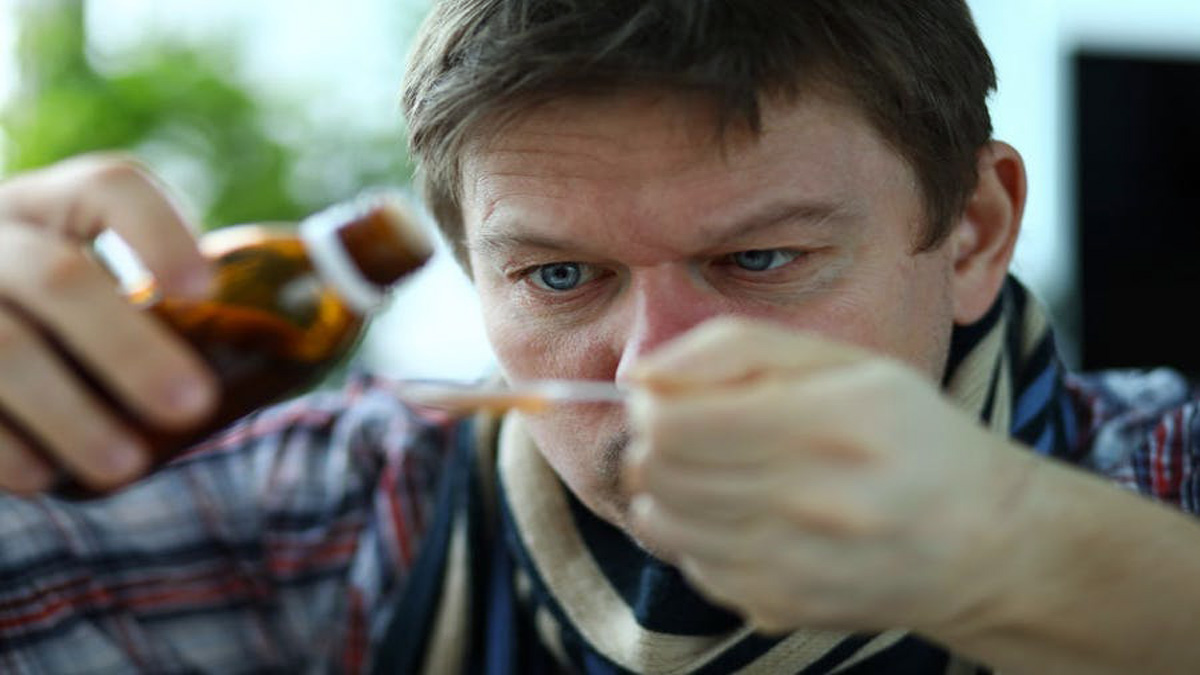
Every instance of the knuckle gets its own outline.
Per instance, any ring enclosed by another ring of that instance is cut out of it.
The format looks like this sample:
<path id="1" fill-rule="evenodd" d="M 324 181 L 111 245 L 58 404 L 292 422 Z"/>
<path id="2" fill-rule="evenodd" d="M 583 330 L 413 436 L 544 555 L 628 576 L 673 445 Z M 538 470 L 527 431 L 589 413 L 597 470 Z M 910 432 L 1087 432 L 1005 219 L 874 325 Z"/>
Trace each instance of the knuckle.
<path id="1" fill-rule="evenodd" d="M 88 186 L 103 189 L 119 185 L 127 185 L 133 183 L 149 183 L 149 171 L 140 161 L 130 155 L 114 152 L 91 155 L 84 159 L 84 181 Z"/>
<path id="2" fill-rule="evenodd" d="M 34 265 L 34 285 L 39 290 L 55 294 L 72 291 L 88 286 L 93 278 L 95 271 L 94 264 L 83 252 L 63 243 L 56 243 L 42 246 L 39 264 Z"/>
<path id="3" fill-rule="evenodd" d="M 0 293 L 4 292 L 28 303 L 36 300 L 36 296 L 45 293 L 55 293 L 92 281 L 97 268 L 95 263 L 79 248 L 63 238 L 31 228 L 18 226 L 0 229 L 0 263 L 3 267 L 0 282 L 7 289 L 0 289 Z"/>
<path id="4" fill-rule="evenodd" d="M 871 361 L 868 365 L 864 366 L 867 370 L 867 375 L 873 384 L 873 388 L 879 395 L 893 395 L 902 392 L 910 386 L 913 376 L 911 369 L 900 361 L 889 358 L 880 358 Z"/>
<path id="5" fill-rule="evenodd" d="M 795 620 L 791 615 L 792 613 L 778 606 L 778 602 L 771 602 L 765 606 L 761 606 L 751 614 L 754 625 L 762 632 L 770 634 L 782 634 L 794 629 Z"/>
<path id="6" fill-rule="evenodd" d="M 792 331 L 786 330 L 780 326 L 762 321 L 740 316 L 729 317 L 727 326 L 731 339 L 744 340 L 751 348 L 767 350 L 773 350 L 784 344 L 788 344 L 794 335 Z"/>
<path id="7" fill-rule="evenodd" d="M 722 344 L 728 341 L 756 337 L 762 329 L 762 325 L 744 317 L 727 315 L 723 315 L 709 319 L 702 325 L 702 329 L 713 343 Z"/>
<path id="8" fill-rule="evenodd" d="M 853 539 L 866 539 L 875 537 L 886 533 L 889 521 L 881 515 L 871 510 L 862 508 L 842 508 L 836 515 L 836 524 L 839 530 L 845 537 Z"/>
<path id="9" fill-rule="evenodd" d="M 865 538 L 882 532 L 885 527 L 885 519 L 870 511 L 847 503 L 842 500 L 791 498 L 784 501 L 780 508 L 790 519 L 801 527 L 824 535 L 847 539 Z"/>
<path id="10" fill-rule="evenodd" d="M 861 362 L 848 369 L 836 388 L 835 395 L 845 399 L 855 400 L 859 409 L 870 410 L 875 414 L 890 413 L 904 394 L 908 374 L 900 364 L 888 358 L 877 358 Z"/>
<path id="11" fill-rule="evenodd" d="M 849 509 L 827 506 L 808 509 L 804 516 L 806 524 L 828 535 L 843 539 L 854 539 L 869 528 L 869 524 Z"/>

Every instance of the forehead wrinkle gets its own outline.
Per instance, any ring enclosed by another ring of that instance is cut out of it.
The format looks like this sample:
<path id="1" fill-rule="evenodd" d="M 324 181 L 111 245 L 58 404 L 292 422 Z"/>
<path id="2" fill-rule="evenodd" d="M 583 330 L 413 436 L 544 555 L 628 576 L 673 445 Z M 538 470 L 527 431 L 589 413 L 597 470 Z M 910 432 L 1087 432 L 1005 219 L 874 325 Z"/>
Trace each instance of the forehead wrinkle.
<path id="1" fill-rule="evenodd" d="M 644 234 L 657 220 L 650 210 L 638 206 L 638 196 L 629 190 L 617 190 L 622 195 L 616 202 L 606 196 L 600 205 L 594 197 L 582 198 L 587 191 L 576 191 L 567 186 L 537 182 L 537 189 L 527 189 L 518 182 L 504 180 L 515 177 L 538 181 L 543 175 L 514 172 L 481 175 L 477 187 L 479 214 L 473 234 L 469 232 L 467 248 L 475 252 L 503 256 L 518 250 L 568 251 L 602 259 L 645 258 L 666 253 L 676 254 L 669 243 L 652 242 Z M 498 191 L 489 188 L 496 183 L 503 185 Z M 619 185 L 621 181 L 615 179 L 609 182 Z"/>
<path id="2" fill-rule="evenodd" d="M 621 168 L 617 159 L 610 160 L 597 153 L 573 152 L 565 156 L 561 149 L 534 148 L 520 151 L 492 151 L 470 155 L 464 163 L 464 206 L 474 203 L 479 205 L 479 223 L 486 225 L 505 200 L 527 199 L 552 201 L 566 199 L 577 200 L 584 191 L 577 189 L 579 182 L 592 185 L 607 185 L 623 194 L 629 192 L 621 187 L 627 179 L 626 175 L 613 169 Z M 544 156 L 551 161 L 539 161 Z M 471 196 L 480 198 L 477 203 Z"/>
<path id="3" fill-rule="evenodd" d="M 682 99 L 655 94 L 651 96 L 632 96 L 617 103 L 617 111 L 578 107 L 590 103 L 590 99 L 568 99 L 536 108 L 525 117 L 508 123 L 498 132 L 480 139 L 463 154 L 478 159 L 490 157 L 557 157 L 551 164 L 559 175 L 567 175 L 566 168 L 577 169 L 582 176 L 592 167 L 600 170 L 617 168 L 627 172 L 631 156 L 649 157 L 653 161 L 641 163 L 645 173 L 674 174 L 701 163 L 699 156 L 710 153 L 723 156 L 724 144 L 719 142 L 711 121 L 697 118 L 703 112 L 692 107 L 679 110 Z M 637 113 L 623 120 L 621 112 Z"/>
<path id="4" fill-rule="evenodd" d="M 560 235 L 552 229 L 515 218 L 508 218 L 501 216 L 482 224 L 476 237 L 467 243 L 470 250 L 500 258 L 510 256 L 519 251 L 537 251 L 560 252 L 606 260 L 650 260 L 683 255 L 683 251 L 677 250 L 669 243 L 651 242 L 638 235 L 646 226 L 625 227 L 606 227 L 606 223 L 598 223 L 593 227 L 565 227 L 571 235 Z M 587 236 L 579 236 L 585 228 Z"/>
<path id="5" fill-rule="evenodd" d="M 853 210 L 842 200 L 807 199 L 785 200 L 766 201 L 747 213 L 726 218 L 721 222 L 702 226 L 703 236 L 719 244 L 783 228 L 801 226 L 812 229 L 825 227 L 835 222 L 841 223 L 854 219 Z"/>
<path id="6" fill-rule="evenodd" d="M 703 150 L 688 145 L 644 144 L 630 144 L 600 136 L 590 137 L 591 143 L 574 147 L 557 144 L 557 136 L 548 135 L 556 140 L 526 147 L 495 148 L 477 156 L 477 171 L 494 177 L 539 180 L 549 178 L 558 183 L 578 180 L 615 185 L 636 185 L 645 183 L 649 179 L 671 176 L 681 177 L 692 173 L 695 167 L 704 165 L 700 158 Z M 638 167 L 637 171 L 630 173 L 630 167 Z"/>

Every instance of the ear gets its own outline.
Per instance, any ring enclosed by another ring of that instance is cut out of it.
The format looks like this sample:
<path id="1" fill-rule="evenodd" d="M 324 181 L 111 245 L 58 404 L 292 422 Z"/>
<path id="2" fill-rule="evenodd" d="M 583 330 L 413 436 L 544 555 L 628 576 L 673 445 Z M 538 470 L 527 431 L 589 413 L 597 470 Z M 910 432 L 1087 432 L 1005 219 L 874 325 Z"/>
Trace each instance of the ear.
<path id="1" fill-rule="evenodd" d="M 981 318 L 992 305 L 1005 280 L 1019 231 L 1026 198 L 1027 186 L 1023 161 L 1017 150 L 1005 143 L 994 141 L 981 148 L 978 157 L 978 183 L 949 241 L 954 261 L 953 273 L 954 321 L 960 325 L 970 324 Z"/>

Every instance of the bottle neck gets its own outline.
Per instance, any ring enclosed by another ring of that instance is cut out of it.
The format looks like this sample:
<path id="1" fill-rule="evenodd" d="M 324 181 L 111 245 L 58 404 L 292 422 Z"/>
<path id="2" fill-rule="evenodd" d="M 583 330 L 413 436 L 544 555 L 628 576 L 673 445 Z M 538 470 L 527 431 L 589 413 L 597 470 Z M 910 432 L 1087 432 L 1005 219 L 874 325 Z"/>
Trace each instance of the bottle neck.
<path id="1" fill-rule="evenodd" d="M 355 312 L 365 316 L 376 310 L 385 300 L 390 287 L 420 267 L 430 256 L 431 248 L 398 200 L 384 195 L 377 195 L 339 204 L 306 218 L 300 223 L 299 232 L 316 271 Z"/>

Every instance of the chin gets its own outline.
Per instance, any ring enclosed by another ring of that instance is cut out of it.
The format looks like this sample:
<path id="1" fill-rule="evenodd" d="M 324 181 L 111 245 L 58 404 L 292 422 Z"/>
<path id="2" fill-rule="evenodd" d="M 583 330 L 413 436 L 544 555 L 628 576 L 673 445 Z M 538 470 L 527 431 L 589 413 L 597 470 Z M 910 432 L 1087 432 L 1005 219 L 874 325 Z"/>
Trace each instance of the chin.
<path id="1" fill-rule="evenodd" d="M 674 556 L 637 529 L 632 522 L 629 496 L 619 484 L 614 490 L 604 492 L 590 491 L 586 496 L 572 490 L 585 506 L 598 517 L 624 533 L 639 547 L 654 557 L 669 564 L 675 564 Z"/>
<path id="2" fill-rule="evenodd" d="M 587 419 L 574 419 L 567 422 L 544 426 L 531 422 L 528 428 L 543 456 L 562 481 L 583 504 L 599 517 L 623 529 L 629 502 L 622 484 L 623 465 L 630 437 L 621 424 L 616 431 L 598 431 L 599 424 Z"/>

